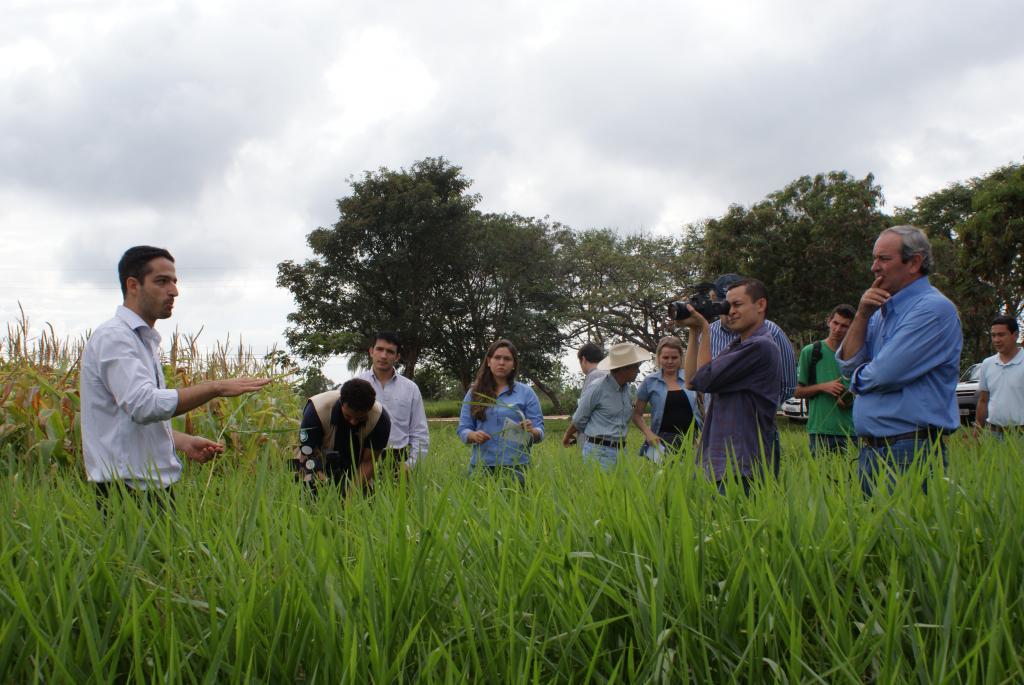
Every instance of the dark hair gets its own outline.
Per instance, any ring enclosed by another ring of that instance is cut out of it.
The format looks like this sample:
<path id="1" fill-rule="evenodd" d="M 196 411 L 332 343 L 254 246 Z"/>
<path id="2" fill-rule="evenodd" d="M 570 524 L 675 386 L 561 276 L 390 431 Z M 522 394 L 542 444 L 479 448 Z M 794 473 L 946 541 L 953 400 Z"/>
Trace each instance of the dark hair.
<path id="1" fill-rule="evenodd" d="M 386 331 L 382 330 L 375 333 L 370 342 L 370 348 L 374 347 L 378 340 L 383 340 L 395 346 L 400 355 L 402 351 L 402 347 L 397 334 L 391 331 Z"/>
<path id="2" fill-rule="evenodd" d="M 724 300 L 728 291 L 738 283 L 746 279 L 742 276 L 735 273 L 730 273 L 719 276 L 713 283 L 714 289 L 719 299 Z"/>
<path id="3" fill-rule="evenodd" d="M 845 304 L 841 304 L 834 307 L 831 311 L 827 320 L 831 320 L 833 316 L 838 315 L 844 318 L 851 319 L 855 319 L 856 311 L 851 305 Z"/>
<path id="4" fill-rule="evenodd" d="M 127 250 L 122 256 L 118 264 L 118 275 L 123 298 L 127 293 L 127 279 L 131 277 L 143 283 L 145 277 L 151 270 L 149 263 L 155 258 L 164 258 L 173 263 L 174 259 L 167 249 L 148 246 L 135 246 Z"/>
<path id="5" fill-rule="evenodd" d="M 513 387 L 518 366 L 518 353 L 513 343 L 507 339 L 499 339 L 490 345 L 472 387 L 474 405 L 471 410 L 471 415 L 478 420 L 484 420 L 488 406 L 494 403 L 497 396 L 497 383 L 489 367 L 488 362 L 497 350 L 504 347 L 510 351 L 514 361 L 514 367 L 508 378 L 508 386 Z"/>
<path id="6" fill-rule="evenodd" d="M 1010 316 L 1005 315 L 1001 315 L 994 318 L 991 323 L 990 326 L 1005 325 L 1009 330 L 1009 331 L 1015 334 L 1019 333 L 1019 325 L 1016 319 Z"/>
<path id="7" fill-rule="evenodd" d="M 746 293 L 750 298 L 753 303 L 760 299 L 767 299 L 767 291 L 764 283 L 757 279 L 753 278 L 744 278 L 729 286 L 728 291 L 736 288 L 743 287 Z"/>
<path id="8" fill-rule="evenodd" d="M 577 355 L 578 359 L 584 359 L 591 363 L 597 363 L 604 359 L 606 355 L 602 348 L 595 343 L 591 342 L 586 342 L 578 351 Z"/>
<path id="9" fill-rule="evenodd" d="M 366 412 L 372 409 L 376 399 L 376 395 L 372 386 L 368 381 L 361 379 L 352 379 L 342 384 L 339 395 L 341 403 L 347 405 L 352 410 L 358 412 Z"/>

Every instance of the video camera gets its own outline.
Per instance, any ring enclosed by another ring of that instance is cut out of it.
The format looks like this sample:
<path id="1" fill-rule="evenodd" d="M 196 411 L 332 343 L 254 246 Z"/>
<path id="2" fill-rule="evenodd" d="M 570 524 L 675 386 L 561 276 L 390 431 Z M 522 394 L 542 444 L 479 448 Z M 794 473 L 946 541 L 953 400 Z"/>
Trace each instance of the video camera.
<path id="1" fill-rule="evenodd" d="M 691 306 L 706 319 L 710 322 L 722 315 L 729 314 L 730 305 L 726 302 L 716 302 L 711 299 L 711 294 L 715 289 L 715 284 L 704 282 L 692 286 L 693 296 L 687 301 L 673 301 L 668 306 L 668 314 L 671 320 L 679 322 L 691 317 L 687 304 Z"/>

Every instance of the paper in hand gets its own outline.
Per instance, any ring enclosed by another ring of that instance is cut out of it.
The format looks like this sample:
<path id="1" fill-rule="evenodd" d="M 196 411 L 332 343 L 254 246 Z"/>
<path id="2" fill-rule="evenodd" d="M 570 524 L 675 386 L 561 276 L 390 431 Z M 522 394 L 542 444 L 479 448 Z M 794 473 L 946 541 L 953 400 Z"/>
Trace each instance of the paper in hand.
<path id="1" fill-rule="evenodd" d="M 501 433 L 506 441 L 520 446 L 525 447 L 529 445 L 532 437 L 528 431 L 523 428 L 520 424 L 506 417 Z"/>

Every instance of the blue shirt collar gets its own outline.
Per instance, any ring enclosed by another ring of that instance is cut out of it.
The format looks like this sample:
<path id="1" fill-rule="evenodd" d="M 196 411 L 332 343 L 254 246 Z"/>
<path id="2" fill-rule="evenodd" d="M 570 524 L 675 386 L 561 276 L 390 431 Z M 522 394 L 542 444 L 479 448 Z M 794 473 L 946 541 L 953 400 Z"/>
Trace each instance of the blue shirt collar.
<path id="1" fill-rule="evenodd" d="M 612 387 L 618 392 L 622 392 L 630 383 L 627 383 L 620 385 L 615 379 L 612 371 L 608 371 L 604 379 L 600 381 L 608 384 Z"/>
<path id="2" fill-rule="evenodd" d="M 662 370 L 658 369 L 655 375 L 655 380 L 660 383 L 665 384 L 664 374 Z M 676 373 L 676 377 L 681 383 L 685 381 L 684 371 L 681 366 Z"/>
<path id="3" fill-rule="evenodd" d="M 897 313 L 905 301 L 917 298 L 931 287 L 927 276 L 922 276 L 906 286 L 893 295 L 881 308 L 882 317 Z"/>
<path id="4" fill-rule="evenodd" d="M 995 362 L 1002 366 L 1008 366 L 1020 364 L 1024 363 L 1024 349 L 1018 348 L 1017 354 L 1008 362 L 1004 363 L 1001 360 L 998 353 L 995 356 Z"/>
<path id="5" fill-rule="evenodd" d="M 757 328 L 745 339 L 748 340 L 760 336 L 771 336 L 766 324 L 767 320 Z M 744 340 L 738 336 L 733 340 L 729 348 L 738 347 Z"/>

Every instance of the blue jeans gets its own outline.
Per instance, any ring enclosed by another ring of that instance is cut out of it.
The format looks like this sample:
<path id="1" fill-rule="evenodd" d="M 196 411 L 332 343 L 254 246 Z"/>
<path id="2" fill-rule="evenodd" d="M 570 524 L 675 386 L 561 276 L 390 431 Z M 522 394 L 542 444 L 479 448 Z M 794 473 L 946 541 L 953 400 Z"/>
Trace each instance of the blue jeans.
<path id="1" fill-rule="evenodd" d="M 849 443 L 849 438 L 845 435 L 813 434 L 808 435 L 810 452 L 812 456 L 816 457 L 827 452 L 841 452 L 846 450 Z"/>
<path id="2" fill-rule="evenodd" d="M 601 445 L 585 441 L 582 448 L 583 463 L 597 463 L 606 471 L 611 469 L 616 465 L 619 448 Z"/>
<path id="3" fill-rule="evenodd" d="M 937 447 L 944 467 L 947 463 L 947 451 L 945 443 L 941 441 L 937 444 L 924 440 L 906 439 L 893 442 L 887 447 L 879 447 L 861 446 L 858 459 L 858 472 L 863 492 L 869 498 L 873 493 L 873 488 L 879 473 L 885 473 L 888 487 L 891 493 L 897 476 L 904 473 L 911 468 L 917 458 L 928 459 L 932 449 Z M 921 487 L 926 491 L 926 481 Z"/>

